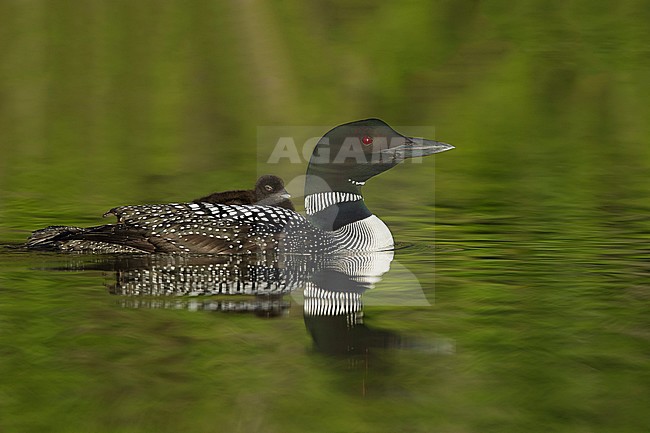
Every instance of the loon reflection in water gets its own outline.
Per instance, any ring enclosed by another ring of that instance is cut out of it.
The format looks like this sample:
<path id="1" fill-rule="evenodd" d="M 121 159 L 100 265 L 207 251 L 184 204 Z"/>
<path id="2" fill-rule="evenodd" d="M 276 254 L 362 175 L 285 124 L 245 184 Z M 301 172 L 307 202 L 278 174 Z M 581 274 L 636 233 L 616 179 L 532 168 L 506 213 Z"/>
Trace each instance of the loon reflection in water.
<path id="1" fill-rule="evenodd" d="M 303 296 L 303 314 L 306 327 L 312 337 L 316 351 L 334 355 L 360 355 L 377 348 L 415 348 L 437 353 L 449 353 L 450 347 L 447 342 L 422 342 L 390 330 L 368 328 L 363 322 L 363 294 L 373 289 L 390 268 L 394 251 L 359 254 L 316 258 L 298 255 L 222 255 L 208 256 L 158 255 L 68 256 L 69 262 L 58 270 L 98 270 L 114 272 L 114 278 L 107 282 L 110 293 L 118 296 L 120 306 L 128 308 L 164 308 L 246 313 L 264 317 L 271 317 L 285 314 L 291 306 L 290 294 L 298 300 Z"/>

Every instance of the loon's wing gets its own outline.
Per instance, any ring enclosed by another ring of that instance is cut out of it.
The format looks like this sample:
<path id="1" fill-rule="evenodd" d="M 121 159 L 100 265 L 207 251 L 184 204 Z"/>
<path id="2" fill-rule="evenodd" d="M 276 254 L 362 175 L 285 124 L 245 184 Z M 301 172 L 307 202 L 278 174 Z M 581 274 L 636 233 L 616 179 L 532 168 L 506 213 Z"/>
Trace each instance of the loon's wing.
<path id="1" fill-rule="evenodd" d="M 100 226 L 85 228 L 70 226 L 50 226 L 33 232 L 27 241 L 26 246 L 33 249 L 44 250 L 56 250 L 101 253 L 143 252 L 150 253 L 158 251 L 172 251 L 164 249 L 165 245 L 156 245 L 156 239 L 150 240 L 146 233 L 142 230 L 119 224 L 108 224 Z"/>
<path id="2" fill-rule="evenodd" d="M 129 232 L 143 233 L 149 243 L 155 246 L 155 251 L 167 252 L 216 253 L 235 253 L 254 252 L 274 249 L 285 235 L 283 231 L 290 218 L 303 218 L 296 213 L 280 208 L 268 206 L 239 206 L 204 203 L 184 203 L 180 204 L 125 206 L 112 209 L 107 214 L 114 214 L 118 219 L 118 226 L 127 227 Z"/>
<path id="3" fill-rule="evenodd" d="M 43 250 L 54 250 L 99 253 L 158 253 L 170 253 L 177 252 L 207 254 L 257 252 L 275 249 L 282 241 L 291 237 L 292 244 L 300 245 L 306 242 L 310 230 L 314 230 L 302 216 L 289 210 L 271 206 L 238 206 L 204 203 L 186 203 L 178 204 L 125 206 L 112 209 L 104 215 L 116 215 L 118 223 L 86 228 L 63 226 L 51 226 L 34 232 L 27 242 L 27 248 Z M 297 225 L 300 229 L 288 228 L 290 224 Z"/>

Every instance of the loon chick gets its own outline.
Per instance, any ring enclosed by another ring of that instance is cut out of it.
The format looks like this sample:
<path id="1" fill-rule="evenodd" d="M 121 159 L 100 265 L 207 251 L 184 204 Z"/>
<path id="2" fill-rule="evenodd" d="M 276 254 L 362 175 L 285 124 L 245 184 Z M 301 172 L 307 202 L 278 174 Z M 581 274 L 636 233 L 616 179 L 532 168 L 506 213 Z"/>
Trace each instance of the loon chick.
<path id="1" fill-rule="evenodd" d="M 272 206 L 254 205 L 231 205 L 203 203 L 127 206 L 117 207 L 106 213 L 117 217 L 117 223 L 87 228 L 53 226 L 34 232 L 27 242 L 27 247 L 37 249 L 102 253 L 136 252 L 141 253 L 251 253 L 263 251 L 316 254 L 346 251 L 377 251 L 393 249 L 393 237 L 387 226 L 366 208 L 360 188 L 372 177 L 390 169 L 406 159 L 425 156 L 453 149 L 450 144 L 401 135 L 380 119 L 367 119 L 337 126 L 325 134 L 318 142 L 310 159 L 305 184 L 305 206 L 307 218 L 291 210 Z"/>
<path id="2" fill-rule="evenodd" d="M 206 196 L 193 200 L 194 203 L 205 203 L 235 205 L 251 205 L 255 204 L 281 207 L 287 209 L 294 211 L 295 209 L 290 199 L 290 194 L 286 191 L 284 183 L 280 177 L 272 175 L 262 175 L 257 181 L 253 190 L 235 190 L 220 192 L 216 192 Z"/>

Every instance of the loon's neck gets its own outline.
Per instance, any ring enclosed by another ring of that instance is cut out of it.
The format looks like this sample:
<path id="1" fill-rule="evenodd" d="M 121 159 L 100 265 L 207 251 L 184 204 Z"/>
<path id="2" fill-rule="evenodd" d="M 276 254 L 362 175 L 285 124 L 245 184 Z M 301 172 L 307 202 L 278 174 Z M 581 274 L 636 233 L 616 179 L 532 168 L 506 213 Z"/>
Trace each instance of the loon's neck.
<path id="1" fill-rule="evenodd" d="M 305 184 L 305 210 L 309 221 L 315 226 L 326 231 L 334 231 L 345 225 L 368 217 L 372 215 L 365 204 L 360 189 L 363 183 L 345 177 L 328 166 L 318 166 L 310 163 Z"/>
<path id="2" fill-rule="evenodd" d="M 305 208 L 308 220 L 315 226 L 326 231 L 333 231 L 337 230 L 343 226 L 366 218 L 373 215 L 366 206 L 360 193 L 355 193 L 335 191 L 328 192 L 319 192 L 311 194 L 305 197 Z"/>
<path id="3" fill-rule="evenodd" d="M 394 245 L 392 234 L 386 225 L 367 208 L 361 195 L 342 192 L 333 191 L 311 194 L 305 198 L 305 205 L 307 217 L 311 224 L 325 231 L 332 233 L 340 249 L 360 251 L 379 251 L 392 249 Z"/>
<path id="4" fill-rule="evenodd" d="M 305 207 L 307 218 L 311 224 L 325 231 L 331 232 L 339 246 L 343 249 L 366 251 L 375 251 L 393 249 L 393 237 L 388 227 L 367 208 L 361 193 L 361 188 L 369 177 L 363 170 L 361 166 L 355 166 L 353 170 L 341 165 L 331 164 L 318 164 L 313 155 L 307 171 L 307 176 L 305 184 Z"/>

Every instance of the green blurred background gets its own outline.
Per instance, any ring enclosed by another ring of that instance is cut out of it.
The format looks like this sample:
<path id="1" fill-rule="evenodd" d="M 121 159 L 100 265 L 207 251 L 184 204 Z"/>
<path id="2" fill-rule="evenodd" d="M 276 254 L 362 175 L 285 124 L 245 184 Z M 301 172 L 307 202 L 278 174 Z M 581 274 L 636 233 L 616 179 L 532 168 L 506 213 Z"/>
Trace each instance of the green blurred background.
<path id="1" fill-rule="evenodd" d="M 123 203 L 187 200 L 212 190 L 251 186 L 259 170 L 254 158 L 275 143 L 257 143 L 257 127 L 271 125 L 333 125 L 365 117 L 380 117 L 391 124 L 436 126 L 437 138 L 455 144 L 459 150 L 445 155 L 438 167 L 438 200 L 464 198 L 463 206 L 475 206 L 486 194 L 535 202 L 556 199 L 569 204 L 581 199 L 596 207 L 612 197 L 644 200 L 630 187 L 646 176 L 650 162 L 649 129 L 650 7 L 645 1 L 590 2 L 420 1 L 383 2 L 353 1 L 137 1 L 2 1 L 0 5 L 0 225 L 12 241 L 22 238 L 12 230 L 30 230 L 55 218 L 73 223 Z M 430 162 L 401 181 L 405 171 L 369 184 L 368 196 L 399 181 L 399 204 L 407 205 L 433 195 L 433 188 L 421 190 L 431 175 Z M 407 192 L 413 178 L 420 182 L 415 195 Z"/>
<path id="2" fill-rule="evenodd" d="M 394 351 L 363 370 L 310 352 L 299 305 L 286 320 L 272 322 L 183 311 L 122 309 L 105 290 L 103 273 L 44 273 L 42 265 L 64 259 L 3 252 L 0 273 L 1 299 L 0 428 L 9 431 L 76 431 L 427 432 L 643 432 L 650 423 L 650 250 L 650 4 L 643 0 L 597 1 L 426 1 L 372 2 L 363 0 L 81 1 L 0 0 L 0 242 L 21 243 L 32 230 L 51 224 L 97 224 L 105 211 L 115 205 L 188 200 L 216 190 L 250 187 L 261 171 L 290 177 L 304 172 L 305 166 L 284 168 L 263 166 L 275 143 L 258 140 L 259 126 L 331 126 L 366 117 L 380 117 L 406 134 L 433 127 L 437 138 L 458 148 L 415 164 L 404 164 L 370 182 L 363 190 L 370 208 L 389 224 L 397 241 L 416 246 L 396 254 L 396 261 L 417 276 L 432 308 L 366 308 L 368 324 L 429 339 L 448 338 L 458 347 L 454 357 Z"/>

